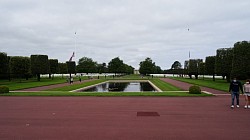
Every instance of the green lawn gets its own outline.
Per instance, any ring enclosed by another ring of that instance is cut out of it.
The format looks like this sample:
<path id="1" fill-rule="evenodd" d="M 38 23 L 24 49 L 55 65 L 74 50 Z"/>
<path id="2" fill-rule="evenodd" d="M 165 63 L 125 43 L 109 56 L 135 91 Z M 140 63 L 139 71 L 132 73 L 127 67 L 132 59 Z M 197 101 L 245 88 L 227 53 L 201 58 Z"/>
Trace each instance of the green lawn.
<path id="1" fill-rule="evenodd" d="M 205 80 L 201 79 L 193 79 L 185 78 L 175 77 L 171 77 L 171 79 L 173 79 L 185 82 L 196 85 L 207 87 L 223 91 L 228 91 L 229 89 L 229 83 L 226 82 L 226 80 L 218 79 L 217 78 L 214 82 L 213 79 L 207 78 L 203 79 Z"/>
<path id="2" fill-rule="evenodd" d="M 76 85 L 71 85 L 63 87 L 46 90 L 49 91 L 70 91 L 81 88 L 96 84 L 106 81 L 108 80 L 106 79 L 107 80 L 103 79 L 98 79 L 100 80 L 96 80 L 80 84 Z M 155 79 L 150 79 L 150 81 L 163 91 L 181 91 L 181 89 L 171 85 L 157 78 L 153 78 Z M 114 80 L 129 80 L 127 79 L 131 80 L 132 78 L 118 78 Z M 138 78 L 136 79 L 133 80 L 138 80 Z M 142 79 L 139 79 L 139 81 L 140 80 Z"/>
<path id="3" fill-rule="evenodd" d="M 58 78 L 54 78 L 53 80 L 51 79 L 45 78 L 47 79 L 43 78 L 42 77 L 41 81 L 37 81 L 36 79 L 31 79 L 26 81 L 26 80 L 21 82 L 17 81 L 13 81 L 9 82 L 10 81 L 3 81 L 5 82 L 0 81 L 0 85 L 4 85 L 8 86 L 10 90 L 17 90 L 22 89 L 35 87 L 49 85 L 63 83 L 67 82 L 66 81 L 66 79 Z"/>
<path id="4" fill-rule="evenodd" d="M 160 80 L 159 78 L 151 78 L 153 77 L 142 78 L 138 75 L 128 75 L 130 76 L 115 77 L 115 80 L 148 80 L 148 79 L 158 87 L 165 92 L 103 92 L 105 93 L 95 92 L 88 93 L 84 92 L 68 92 L 77 89 L 95 84 L 97 84 L 108 80 L 114 79 L 111 77 L 105 77 L 100 77 L 100 79 L 98 79 L 80 84 L 66 86 L 61 88 L 49 89 L 49 91 L 33 92 L 13 92 L 6 94 L 0 94 L 0 96 L 164 96 L 169 97 L 176 96 L 174 97 L 185 96 L 189 96 L 194 97 L 198 96 L 200 97 L 207 96 L 211 96 L 213 95 L 203 94 L 205 93 L 196 95 L 194 94 L 189 94 L 186 92 L 176 92 L 182 90 L 165 82 Z M 0 85 L 6 85 L 11 89 L 9 90 L 14 90 L 28 88 L 41 86 L 55 84 L 62 83 L 66 82 L 66 79 L 60 78 L 56 78 L 53 80 L 46 78 L 42 78 L 40 82 L 39 82 L 34 79 L 28 80 L 30 81 L 25 81 L 21 82 L 15 81 L 7 82 L 9 81 L 0 81 Z M 88 77 L 82 77 L 82 79 L 86 79 Z M 79 79 L 74 79 L 77 80 Z"/>
<path id="5" fill-rule="evenodd" d="M 70 91 L 81 88 L 96 84 L 106 81 L 105 79 L 97 79 L 99 80 L 95 80 L 87 82 L 81 83 L 83 84 L 70 85 L 58 88 L 50 89 L 46 90 L 49 91 Z"/>
<path id="6" fill-rule="evenodd" d="M 36 87 L 50 85 L 64 83 L 66 82 L 66 77 L 64 78 L 59 77 L 55 77 L 53 80 L 48 78 L 41 78 L 41 80 L 39 81 L 36 80 L 38 79 L 32 78 L 28 80 L 22 80 L 20 83 L 20 80 L 14 80 L 10 81 L 4 80 L 0 80 L 0 85 L 4 85 L 8 86 L 11 91 L 16 90 L 18 90 L 23 89 Z M 87 77 L 83 77 L 82 80 L 87 79 Z M 73 80 L 78 81 L 78 79 L 76 78 Z"/>
<path id="7" fill-rule="evenodd" d="M 181 89 L 170 84 L 163 81 L 158 78 L 153 78 L 155 79 L 150 79 L 150 81 L 163 91 L 181 91 Z"/>

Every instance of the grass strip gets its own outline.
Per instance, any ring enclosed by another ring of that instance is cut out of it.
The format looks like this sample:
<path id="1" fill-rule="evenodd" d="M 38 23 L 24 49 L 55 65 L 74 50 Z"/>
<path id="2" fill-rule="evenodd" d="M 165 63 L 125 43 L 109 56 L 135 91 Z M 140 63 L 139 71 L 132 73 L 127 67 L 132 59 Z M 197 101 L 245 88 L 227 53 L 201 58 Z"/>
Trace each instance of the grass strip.
<path id="1" fill-rule="evenodd" d="M 226 82 L 226 80 L 216 79 L 214 82 L 212 79 L 206 78 L 204 80 L 202 79 L 193 79 L 185 78 L 175 77 L 171 77 L 171 79 L 172 79 L 188 83 L 201 86 L 205 87 L 209 87 L 210 88 L 219 90 L 224 91 L 228 91 L 229 87 L 229 83 Z"/>
<path id="2" fill-rule="evenodd" d="M 58 88 L 49 89 L 46 91 L 70 91 L 85 87 L 96 84 L 106 81 L 107 80 L 101 79 L 97 80 L 95 80 L 87 82 L 83 82 L 82 84 L 70 85 L 70 84 L 67 86 L 62 87 Z"/>
<path id="3" fill-rule="evenodd" d="M 172 85 L 161 80 L 157 78 L 153 79 L 150 79 L 150 81 L 163 91 L 181 91 L 181 89 Z"/>
<path id="4" fill-rule="evenodd" d="M 0 85 L 4 85 L 8 86 L 10 90 L 18 90 L 23 89 L 36 87 L 50 85 L 64 83 L 66 82 L 66 79 L 61 79 L 61 78 L 59 79 L 43 79 L 40 81 L 31 80 L 23 82 L 19 83 L 21 82 L 8 82 L 0 83 Z"/>

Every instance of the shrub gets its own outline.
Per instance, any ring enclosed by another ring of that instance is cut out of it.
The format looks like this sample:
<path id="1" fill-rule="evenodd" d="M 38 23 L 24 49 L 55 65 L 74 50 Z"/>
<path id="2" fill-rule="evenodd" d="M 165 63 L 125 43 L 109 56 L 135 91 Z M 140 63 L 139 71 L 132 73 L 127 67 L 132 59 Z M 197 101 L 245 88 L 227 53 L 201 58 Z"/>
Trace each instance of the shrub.
<path id="1" fill-rule="evenodd" d="M 9 88 L 6 86 L 0 86 L 0 94 L 7 93 L 9 93 Z"/>
<path id="2" fill-rule="evenodd" d="M 199 86 L 198 86 L 192 85 L 194 86 L 190 86 L 189 89 L 189 94 L 201 94 L 201 90 Z"/>

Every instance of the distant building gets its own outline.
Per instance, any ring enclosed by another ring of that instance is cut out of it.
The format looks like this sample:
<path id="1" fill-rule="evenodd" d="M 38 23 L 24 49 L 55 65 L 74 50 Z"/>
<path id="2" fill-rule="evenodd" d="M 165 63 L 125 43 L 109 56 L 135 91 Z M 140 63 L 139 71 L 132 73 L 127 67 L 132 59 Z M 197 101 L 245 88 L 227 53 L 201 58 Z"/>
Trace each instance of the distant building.
<path id="1" fill-rule="evenodd" d="M 139 70 L 134 70 L 134 74 L 140 74 Z"/>

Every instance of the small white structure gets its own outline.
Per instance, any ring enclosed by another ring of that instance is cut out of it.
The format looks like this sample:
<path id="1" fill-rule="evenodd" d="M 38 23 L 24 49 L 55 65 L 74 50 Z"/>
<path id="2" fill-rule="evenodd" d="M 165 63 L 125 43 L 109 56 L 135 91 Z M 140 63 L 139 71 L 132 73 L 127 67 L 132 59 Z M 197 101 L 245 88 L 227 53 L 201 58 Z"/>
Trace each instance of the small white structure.
<path id="1" fill-rule="evenodd" d="M 139 70 L 134 70 L 134 74 L 140 74 Z"/>

